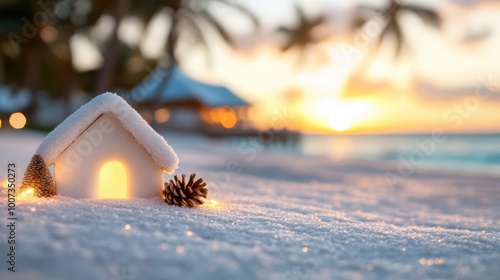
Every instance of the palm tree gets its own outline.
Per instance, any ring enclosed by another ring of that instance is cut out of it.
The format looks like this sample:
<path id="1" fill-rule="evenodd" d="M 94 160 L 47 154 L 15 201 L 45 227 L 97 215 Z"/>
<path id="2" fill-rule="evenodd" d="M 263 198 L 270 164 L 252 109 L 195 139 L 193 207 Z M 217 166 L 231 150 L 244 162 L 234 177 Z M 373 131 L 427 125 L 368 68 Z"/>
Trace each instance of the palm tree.
<path id="1" fill-rule="evenodd" d="M 54 97 L 63 98 L 69 105 L 70 94 L 74 85 L 75 72 L 73 65 L 69 39 L 79 29 L 93 25 L 107 7 L 106 1 L 93 0 L 92 9 L 83 13 L 75 7 L 76 0 L 70 0 L 56 3 L 52 2 L 9 0 L 0 3 L 0 56 L 5 64 L 0 67 L 7 67 L 10 71 L 0 71 L 5 82 L 27 90 L 32 95 L 37 91 L 42 89 L 49 91 Z M 77 15 L 85 19 L 78 24 L 74 24 L 72 15 Z M 58 4 L 66 7 L 65 13 L 56 14 Z M 35 105 L 33 102 L 27 110 L 28 115 L 32 113 Z M 31 34 L 27 35 L 25 30 L 29 30 Z"/>
<path id="2" fill-rule="evenodd" d="M 57 2 L 56 6 L 49 4 L 50 11 L 40 7 L 39 0 L 0 0 L 0 80 L 8 84 L 13 84 L 28 89 L 32 93 L 44 88 L 54 96 L 68 101 L 73 87 L 77 82 L 89 90 L 106 91 L 109 87 L 131 83 L 126 79 L 119 79 L 125 68 L 120 66 L 132 55 L 140 55 L 139 50 L 127 48 L 117 37 L 118 26 L 123 18 L 129 15 L 138 16 L 147 25 L 157 12 L 164 8 L 169 8 L 171 24 L 166 50 L 172 69 L 177 66 L 181 53 L 176 51 L 181 36 L 184 41 L 184 34 L 191 35 L 208 50 L 210 46 L 206 31 L 211 28 L 227 43 L 233 46 L 237 44 L 227 31 L 219 18 L 214 13 L 217 8 L 239 13 L 246 16 L 258 27 L 257 18 L 244 7 L 229 0 L 122 0 L 107 1 L 89 0 L 92 8 L 79 10 L 76 0 Z M 115 21 L 115 28 L 102 47 L 104 62 L 102 68 L 97 71 L 90 71 L 77 77 L 73 67 L 71 49 L 68 40 L 75 34 L 86 34 L 104 14 L 111 15 Z M 12 44 L 8 34 L 17 34 L 21 36 L 24 24 L 21 18 L 33 19 L 34 14 L 43 11 L 51 15 L 48 23 L 43 26 L 37 25 L 37 31 L 35 36 L 18 44 Z M 55 40 L 45 38 L 40 30 L 56 31 Z M 70 9 L 58 9 L 59 2 Z M 148 65 L 156 65 L 156 61 L 147 61 Z M 74 22 L 75 18 L 84 19 L 78 22 Z M 56 13 L 56 10 L 67 11 L 62 13 Z M 92 88 L 87 87 L 92 82 Z M 164 82 L 169 82 L 167 77 Z"/>
<path id="3" fill-rule="evenodd" d="M 441 24 L 441 19 L 438 13 L 428 8 L 411 4 L 405 4 L 401 3 L 401 0 L 390 0 L 388 4 L 385 8 L 381 9 L 369 6 L 365 6 L 361 5 L 356 8 L 357 12 L 354 24 L 355 28 L 362 28 L 367 22 L 367 21 L 376 16 L 384 18 L 387 22 L 380 33 L 377 44 L 377 49 L 386 40 L 392 36 L 395 40 L 395 56 L 397 57 L 401 56 L 403 48 L 407 46 L 402 29 L 400 20 L 400 16 L 407 13 L 416 15 L 419 18 L 425 23 L 435 28 L 439 28 Z"/>
<path id="4" fill-rule="evenodd" d="M 311 46 L 318 43 L 323 40 L 323 38 L 319 39 L 313 35 L 314 30 L 325 23 L 326 23 L 326 17 L 320 15 L 313 18 L 308 18 L 305 14 L 302 8 L 295 4 L 295 10 L 296 16 L 298 19 L 298 24 L 293 27 L 281 26 L 277 28 L 277 32 L 281 33 L 286 35 L 288 40 L 281 48 L 281 52 L 286 52 L 292 49 L 296 49 L 299 53 L 298 60 L 298 66 L 304 63 L 306 53 L 308 52 Z"/>
<path id="5" fill-rule="evenodd" d="M 227 31 L 220 18 L 216 17 L 213 12 L 217 7 L 233 11 L 245 16 L 251 20 L 255 27 L 259 26 L 258 18 L 242 5 L 236 4 L 229 0 L 206 0 L 202 1 L 196 0 L 160 0 L 146 1 L 138 0 L 131 3 L 129 14 L 135 15 L 142 19 L 146 24 L 153 18 L 156 13 L 164 8 L 168 8 L 170 12 L 170 28 L 167 40 L 165 53 L 168 58 L 169 62 L 167 73 L 178 66 L 180 55 L 177 50 L 181 37 L 185 34 L 189 34 L 209 52 L 210 46 L 206 31 L 206 28 L 212 28 L 229 46 L 235 46 L 236 42 Z M 108 70 L 102 70 L 97 92 L 103 92 L 109 85 L 112 78 L 112 71 L 114 67 L 114 62 L 112 57 L 106 56 L 103 68 Z M 109 44 L 107 53 L 114 53 L 109 48 L 116 49 L 116 43 L 112 40 Z M 118 23 L 124 13 L 117 12 L 115 18 Z M 163 85 L 169 84 L 170 75 L 163 80 Z M 116 0 L 116 2 L 121 2 L 121 0 Z M 118 6 L 115 10 L 119 11 Z"/>
<path id="6" fill-rule="evenodd" d="M 315 30 L 327 22 L 327 18 L 321 14 L 311 18 L 307 17 L 304 11 L 299 5 L 295 4 L 294 7 L 295 11 L 295 15 L 298 21 L 296 25 L 292 27 L 286 26 L 280 26 L 275 31 L 286 36 L 287 40 L 280 50 L 284 53 L 291 51 L 296 51 L 297 55 L 296 66 L 290 78 L 291 84 L 289 88 L 284 91 L 281 97 L 284 102 L 299 102 L 303 95 L 302 91 L 294 87 L 293 81 L 297 81 L 299 70 L 305 66 L 307 55 L 312 51 L 312 47 L 325 39 L 322 37 L 318 38 L 314 33 Z"/>

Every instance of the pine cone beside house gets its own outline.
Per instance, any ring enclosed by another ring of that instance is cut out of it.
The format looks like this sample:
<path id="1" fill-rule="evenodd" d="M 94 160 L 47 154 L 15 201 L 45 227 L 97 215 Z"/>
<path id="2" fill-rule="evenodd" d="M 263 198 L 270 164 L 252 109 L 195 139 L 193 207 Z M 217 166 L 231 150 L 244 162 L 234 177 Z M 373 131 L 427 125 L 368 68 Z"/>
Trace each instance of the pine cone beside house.
<path id="1" fill-rule="evenodd" d="M 51 174 L 49 169 L 40 155 L 35 154 L 28 165 L 25 173 L 19 190 L 20 194 L 31 195 L 37 197 L 50 197 L 56 195 L 56 188 Z"/>
<path id="2" fill-rule="evenodd" d="M 201 205 L 207 197 L 207 193 L 206 184 L 201 177 L 195 181 L 196 174 L 192 173 L 190 176 L 188 181 L 186 183 L 186 174 L 182 174 L 182 181 L 177 176 L 174 176 L 174 179 L 164 183 L 163 192 L 162 192 L 165 202 L 170 205 L 175 205 L 180 207 L 184 206 L 189 208 Z"/>

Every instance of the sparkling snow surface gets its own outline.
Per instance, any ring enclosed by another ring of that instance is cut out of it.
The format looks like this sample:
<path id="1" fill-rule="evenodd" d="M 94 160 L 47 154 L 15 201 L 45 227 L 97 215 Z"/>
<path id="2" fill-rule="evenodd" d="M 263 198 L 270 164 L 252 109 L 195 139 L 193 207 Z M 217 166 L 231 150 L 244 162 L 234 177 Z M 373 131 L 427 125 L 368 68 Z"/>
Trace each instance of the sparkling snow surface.
<path id="1" fill-rule="evenodd" d="M 159 198 L 126 200 L 79 200 L 63 197 L 48 199 L 26 199 L 19 201 L 17 206 L 16 251 L 17 260 L 15 273 L 7 271 L 7 207 L 6 188 L 0 188 L 1 254 L 0 279 L 111 279 L 120 280 L 143 279 L 452 279 L 500 279 L 500 179 L 491 177 L 437 172 L 421 170 L 395 187 L 388 186 L 383 173 L 395 167 L 355 162 L 335 163 L 326 158 L 301 157 L 224 143 L 192 137 L 169 135 L 167 139 L 179 156 L 181 164 L 176 174 L 195 172 L 208 181 L 209 192 L 218 204 L 191 209 L 168 206 Z M 14 161 L 18 164 L 18 184 L 26 165 L 44 135 L 22 132 L 0 134 L 1 180 L 6 180 L 7 162 Z"/>

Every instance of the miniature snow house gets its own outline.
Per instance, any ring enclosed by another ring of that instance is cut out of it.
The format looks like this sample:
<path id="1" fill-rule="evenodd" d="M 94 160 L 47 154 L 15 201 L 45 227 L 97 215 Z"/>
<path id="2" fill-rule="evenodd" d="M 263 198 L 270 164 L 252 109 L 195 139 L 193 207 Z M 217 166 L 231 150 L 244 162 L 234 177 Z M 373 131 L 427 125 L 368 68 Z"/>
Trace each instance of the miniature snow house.
<path id="1" fill-rule="evenodd" d="M 54 165 L 54 178 L 57 194 L 75 198 L 147 198 L 160 195 L 163 183 L 163 172 L 170 174 L 178 167 L 178 157 L 162 136 L 155 132 L 127 102 L 117 95 L 110 93 L 105 93 L 98 96 L 80 108 L 52 131 L 47 136 L 35 153 L 41 156 L 47 166 Z"/>

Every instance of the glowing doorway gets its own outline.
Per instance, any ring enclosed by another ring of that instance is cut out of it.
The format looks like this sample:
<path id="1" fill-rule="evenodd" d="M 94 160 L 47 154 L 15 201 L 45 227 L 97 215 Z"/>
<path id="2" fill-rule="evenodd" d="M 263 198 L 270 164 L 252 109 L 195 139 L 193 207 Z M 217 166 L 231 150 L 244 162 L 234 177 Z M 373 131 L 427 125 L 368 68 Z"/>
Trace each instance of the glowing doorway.
<path id="1" fill-rule="evenodd" d="M 99 179 L 99 198 L 103 199 L 116 198 L 127 198 L 127 175 L 126 170 L 122 163 L 118 161 L 109 161 L 102 167 L 100 172 Z"/>

